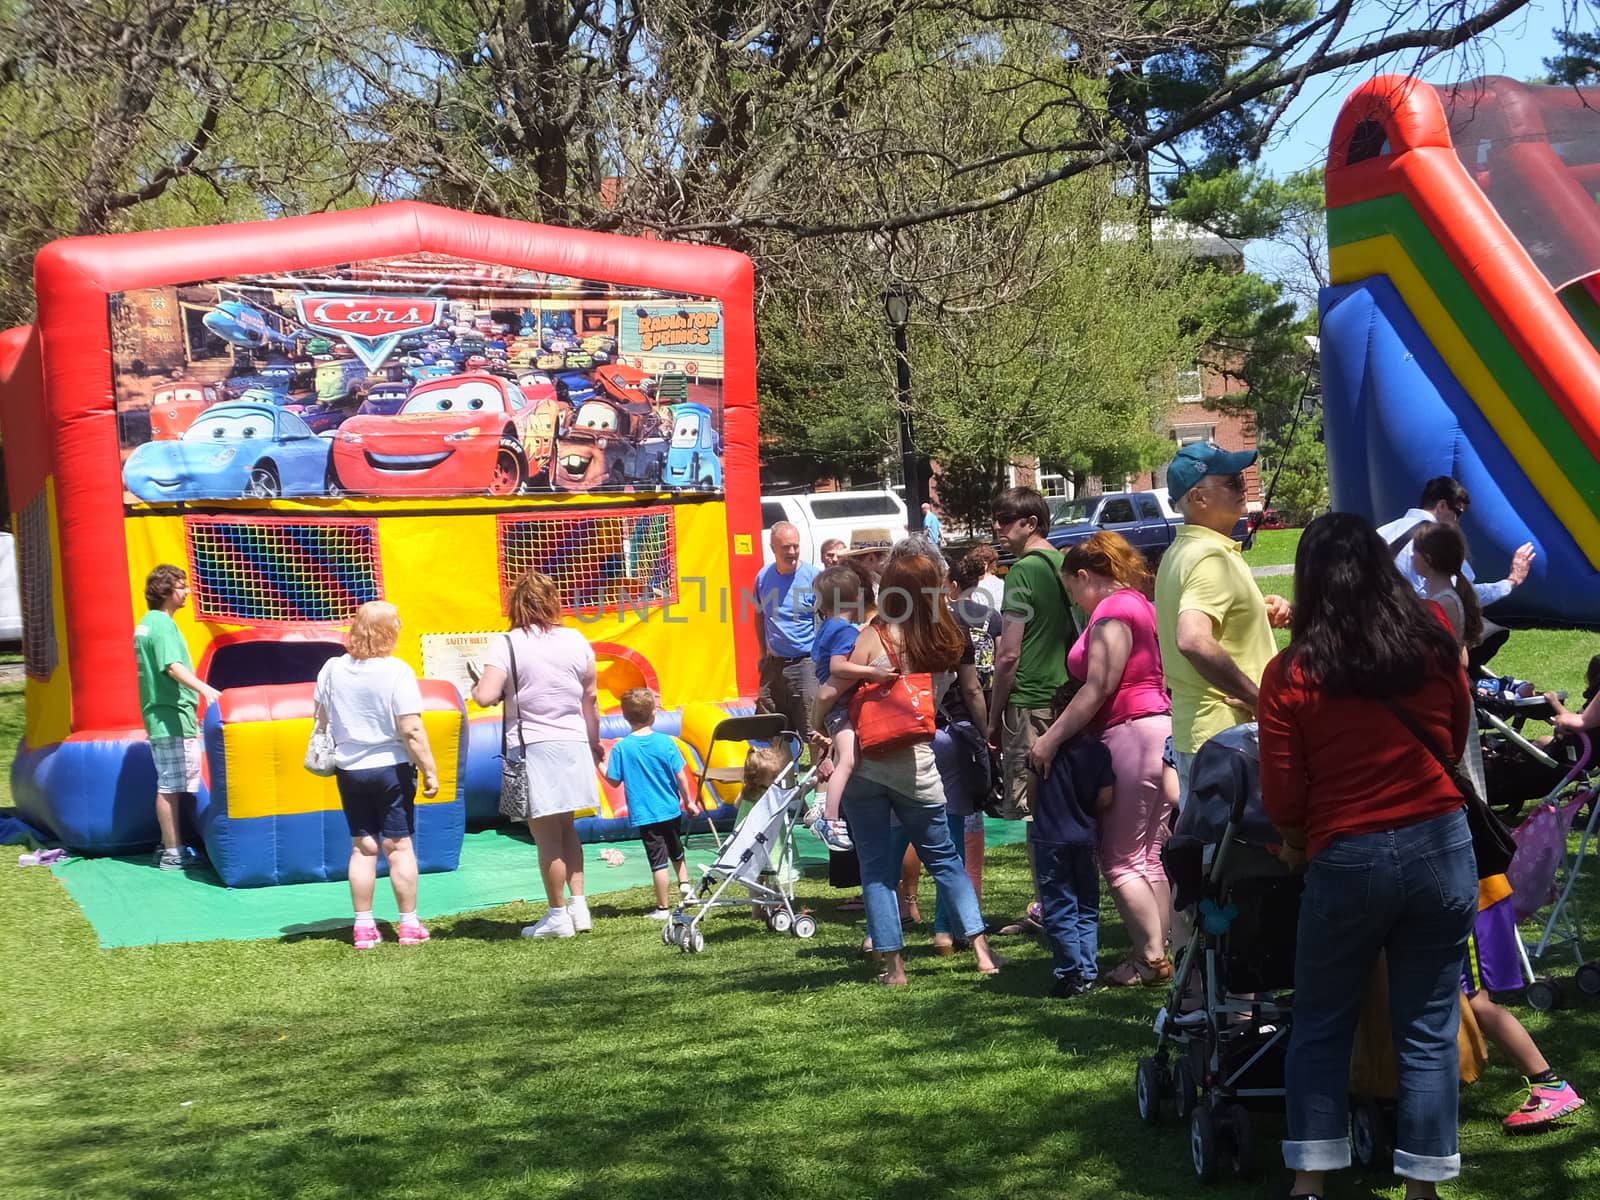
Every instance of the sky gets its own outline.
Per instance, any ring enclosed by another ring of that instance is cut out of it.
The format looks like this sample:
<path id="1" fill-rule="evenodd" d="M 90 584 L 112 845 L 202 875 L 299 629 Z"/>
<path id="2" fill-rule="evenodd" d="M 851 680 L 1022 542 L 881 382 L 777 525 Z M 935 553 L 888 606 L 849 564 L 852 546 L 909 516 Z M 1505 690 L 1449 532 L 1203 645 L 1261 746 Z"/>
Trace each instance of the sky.
<path id="1" fill-rule="evenodd" d="M 1502 75 L 1524 80 L 1544 73 L 1543 59 L 1558 51 L 1551 29 L 1571 19 L 1561 0 L 1538 0 L 1506 22 L 1450 54 L 1426 62 L 1417 70 L 1417 51 L 1407 51 L 1391 60 L 1374 62 L 1339 75 L 1328 75 L 1312 80 L 1286 112 L 1278 130 L 1261 157 L 1259 166 L 1277 176 L 1324 163 L 1333 125 L 1346 95 L 1365 79 L 1384 73 L 1417 74 L 1431 82 L 1447 84 L 1486 75 Z M 1265 243 L 1254 243 L 1246 249 L 1247 267 L 1271 275 L 1286 265 L 1281 250 Z M 1347 43 L 1369 37 L 1378 29 L 1393 0 L 1362 0 L 1361 7 L 1374 17 L 1363 29 L 1353 31 Z M 1593 28 L 1591 13 L 1581 15 L 1579 28 Z M 1433 0 L 1429 7 L 1444 7 Z"/>

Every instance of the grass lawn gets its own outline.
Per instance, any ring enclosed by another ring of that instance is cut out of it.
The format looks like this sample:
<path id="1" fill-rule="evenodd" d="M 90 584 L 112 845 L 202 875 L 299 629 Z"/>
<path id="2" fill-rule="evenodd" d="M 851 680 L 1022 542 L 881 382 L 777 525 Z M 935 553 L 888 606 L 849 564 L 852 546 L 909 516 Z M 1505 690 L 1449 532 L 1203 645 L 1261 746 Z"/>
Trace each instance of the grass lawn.
<path id="1" fill-rule="evenodd" d="M 528 912 L 505 908 L 436 921 L 430 946 L 358 954 L 335 935 L 103 951 L 51 873 L 0 865 L 0 904 L 10 916 L 0 937 L 1 1196 L 10 1197 L 574 1197 L 897 1197 L 1165 1197 L 1196 1194 L 1185 1130 L 1141 1126 L 1131 1097 L 1134 1062 L 1152 1046 L 1153 993 L 1100 993 L 1070 1003 L 1047 1000 L 1048 956 L 1034 941 L 1009 941 L 1013 964 L 996 980 L 978 978 L 968 958 L 939 959 L 926 952 L 927 926 L 911 931 L 910 988 L 880 989 L 857 951 L 863 922 L 818 880 L 801 887 L 822 925 L 805 943 L 724 913 L 709 919 L 705 954 L 690 957 L 662 946 L 642 891 L 595 898 L 596 932 L 568 942 L 525 943 L 517 933 Z M 1530 1141 L 1505 1138 L 1498 1121 L 1519 1099 L 1517 1080 L 1501 1060 L 1463 1098 L 1465 1174 L 1451 1197 L 1581 1196 L 1600 1186 L 1593 1117 Z M 1600 1086 L 1600 1060 L 1590 1005 L 1546 1018 L 1523 1012 L 1546 1054 L 1588 1089 Z M 1021 847 L 991 852 L 985 910 L 1012 914 L 1029 898 Z M 1204 1192 L 1223 1199 L 1281 1194 L 1274 1117 L 1260 1121 L 1265 1182 L 1224 1183 Z M 1342 1178 L 1336 1196 L 1399 1196 L 1391 1178 Z M 1126 947 L 1108 908 L 1103 967 Z"/>
<path id="2" fill-rule="evenodd" d="M 1251 567 L 1292 564 L 1301 533 L 1301 529 L 1285 529 L 1281 530 L 1262 530 L 1257 533 L 1253 547 L 1244 557 Z"/>

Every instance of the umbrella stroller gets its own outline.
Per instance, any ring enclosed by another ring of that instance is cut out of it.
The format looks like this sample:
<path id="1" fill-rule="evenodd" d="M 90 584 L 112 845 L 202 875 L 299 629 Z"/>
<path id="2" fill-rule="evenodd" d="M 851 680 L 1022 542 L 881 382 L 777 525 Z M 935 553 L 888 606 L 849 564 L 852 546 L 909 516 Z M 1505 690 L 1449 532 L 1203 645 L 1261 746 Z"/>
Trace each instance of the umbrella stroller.
<path id="1" fill-rule="evenodd" d="M 1580 744 L 1579 763 L 1560 786 L 1541 802 L 1514 832 L 1517 849 L 1507 876 L 1513 890 L 1512 900 L 1518 919 L 1524 921 L 1549 904 L 1550 910 L 1532 950 L 1524 952 L 1525 999 L 1536 1011 L 1547 1012 L 1562 1006 L 1565 999 L 1560 983 L 1552 975 L 1535 976 L 1531 961 L 1539 961 L 1552 946 L 1570 946 L 1578 963 L 1574 978 L 1579 990 L 1589 995 L 1600 995 L 1600 961 L 1587 961 L 1583 953 L 1575 888 L 1600 821 L 1600 804 L 1594 804 L 1600 783 L 1589 779 L 1569 791 L 1564 791 L 1590 760 L 1591 746 L 1588 736 L 1580 734 L 1575 740 Z M 1591 807 L 1576 851 L 1568 853 L 1567 842 L 1578 814 L 1587 803 Z"/>
<path id="2" fill-rule="evenodd" d="M 794 858 L 793 829 L 804 809 L 804 797 L 815 788 L 815 768 L 800 777 L 797 763 L 792 759 L 721 845 L 716 860 L 704 869 L 695 905 L 679 904 L 663 927 L 662 941 L 689 953 L 700 953 L 706 946 L 702 926 L 708 913 L 716 909 L 736 908 L 762 916 L 772 931 L 809 939 L 817 928 L 813 915 L 795 910 L 793 902 Z M 731 894 L 737 884 L 740 895 Z"/>

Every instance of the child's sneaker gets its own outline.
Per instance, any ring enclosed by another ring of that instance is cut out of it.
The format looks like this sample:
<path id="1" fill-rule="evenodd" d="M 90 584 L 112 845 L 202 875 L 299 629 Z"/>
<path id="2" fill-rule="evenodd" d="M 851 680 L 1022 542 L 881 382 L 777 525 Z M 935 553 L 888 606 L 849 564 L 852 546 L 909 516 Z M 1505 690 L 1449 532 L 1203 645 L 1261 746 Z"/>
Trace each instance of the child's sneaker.
<path id="1" fill-rule="evenodd" d="M 525 938 L 570 938 L 575 936 L 576 931 L 571 917 L 566 910 L 550 910 L 536 924 L 522 928 L 521 936 Z"/>
<path id="2" fill-rule="evenodd" d="M 355 925 L 353 931 L 353 940 L 354 948 L 358 950 L 368 950 L 380 945 L 383 939 L 381 933 L 375 923 L 363 922 Z"/>
<path id="3" fill-rule="evenodd" d="M 816 820 L 811 826 L 812 833 L 831 850 L 840 851 L 849 851 L 853 849 L 853 843 L 842 820 L 831 821 L 824 817 Z"/>
<path id="4" fill-rule="evenodd" d="M 575 896 L 570 899 L 567 911 L 570 916 L 574 932 L 592 932 L 592 918 L 585 898 Z"/>
<path id="5" fill-rule="evenodd" d="M 819 799 L 813 802 L 806 810 L 802 818 L 802 823 L 809 828 L 824 817 L 825 813 L 823 802 Z"/>
<path id="6" fill-rule="evenodd" d="M 1504 1119 L 1503 1124 L 1509 1132 L 1523 1132 L 1541 1127 L 1573 1113 L 1584 1106 L 1585 1102 L 1566 1080 L 1555 1086 L 1528 1082 L 1529 1096 L 1524 1104 Z"/>
<path id="7" fill-rule="evenodd" d="M 181 871 L 185 869 L 186 863 L 181 850 L 163 850 L 157 852 L 155 863 L 158 868 L 164 871 Z"/>
<path id="8" fill-rule="evenodd" d="M 398 942 L 402 945 L 420 945 L 430 940 L 429 931 L 418 921 L 403 921 L 398 928 Z"/>

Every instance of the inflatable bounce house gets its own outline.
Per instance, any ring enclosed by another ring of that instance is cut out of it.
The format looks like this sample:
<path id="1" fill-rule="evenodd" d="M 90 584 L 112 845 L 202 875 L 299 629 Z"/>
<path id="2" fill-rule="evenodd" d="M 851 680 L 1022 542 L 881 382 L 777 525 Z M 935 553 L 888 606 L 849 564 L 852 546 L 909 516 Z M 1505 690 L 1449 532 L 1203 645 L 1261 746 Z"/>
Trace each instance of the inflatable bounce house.
<path id="1" fill-rule="evenodd" d="M 60 240 L 37 258 L 38 324 L 0 335 L 0 419 L 25 603 L 26 725 L 12 780 L 19 813 L 79 853 L 122 854 L 154 844 L 154 768 L 141 720 L 132 643 L 148 570 L 170 562 L 188 570 L 192 599 L 176 616 L 199 674 L 223 694 L 203 715 L 206 764 L 196 820 L 213 863 L 230 886 L 343 877 L 349 846 L 333 784 L 303 771 L 313 681 L 363 601 L 384 597 L 399 606 L 404 630 L 396 653 L 421 674 L 442 785 L 436 801 L 417 805 L 423 869 L 453 869 L 466 823 L 497 818 L 500 714 L 470 704 L 467 667 L 507 625 L 506 597 L 520 575 L 536 569 L 558 582 L 570 622 L 594 643 L 605 713 L 630 686 L 649 686 L 661 695 L 659 726 L 704 752 L 715 724 L 755 691 L 755 633 L 741 606 L 760 563 L 752 264 L 736 252 L 518 223 L 406 203 L 254 224 Z M 597 782 L 594 811 L 579 826 L 589 840 L 626 835 L 622 802 Z M 606 737 L 627 732 L 619 715 L 602 719 Z"/>
<path id="2" fill-rule="evenodd" d="M 1497 621 L 1600 627 L 1600 206 L 1600 90 L 1534 87 L 1495 77 L 1440 90 L 1407 77 L 1387 76 L 1365 83 L 1347 99 L 1335 128 L 1326 175 L 1331 281 L 1321 300 L 1323 381 L 1333 506 L 1387 522 L 1414 505 L 1427 478 L 1451 474 L 1465 485 L 1474 499 L 1463 521 L 1480 579 L 1501 578 L 1516 547 L 1531 541 L 1538 554 L 1529 580 L 1492 610 Z"/>

